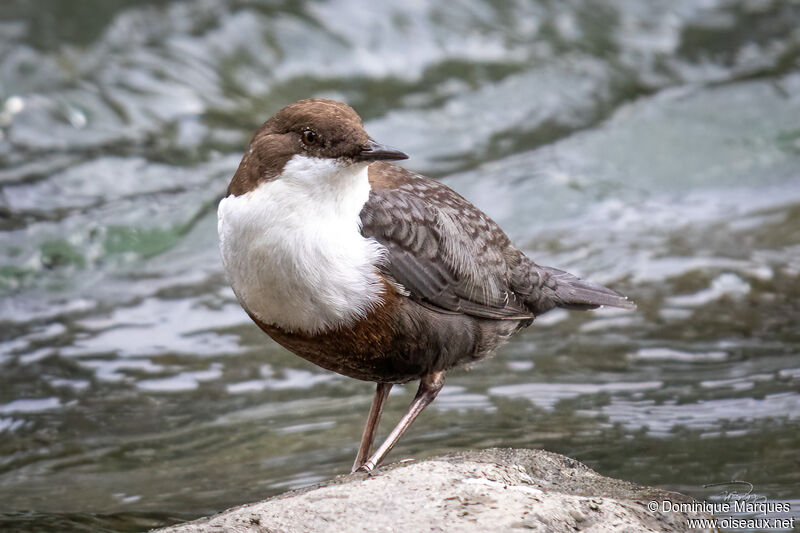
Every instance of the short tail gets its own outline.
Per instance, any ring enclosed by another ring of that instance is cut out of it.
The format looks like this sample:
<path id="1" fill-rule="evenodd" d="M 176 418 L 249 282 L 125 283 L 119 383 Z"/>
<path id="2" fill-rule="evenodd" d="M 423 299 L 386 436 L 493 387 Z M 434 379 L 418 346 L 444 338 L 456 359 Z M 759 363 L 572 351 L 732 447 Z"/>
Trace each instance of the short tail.
<path id="1" fill-rule="evenodd" d="M 567 272 L 555 268 L 538 266 L 541 270 L 545 271 L 555 283 L 553 299 L 557 307 L 580 310 L 592 309 L 602 306 L 608 306 L 626 309 L 636 309 L 636 304 L 621 294 L 601 285 L 582 280 Z"/>

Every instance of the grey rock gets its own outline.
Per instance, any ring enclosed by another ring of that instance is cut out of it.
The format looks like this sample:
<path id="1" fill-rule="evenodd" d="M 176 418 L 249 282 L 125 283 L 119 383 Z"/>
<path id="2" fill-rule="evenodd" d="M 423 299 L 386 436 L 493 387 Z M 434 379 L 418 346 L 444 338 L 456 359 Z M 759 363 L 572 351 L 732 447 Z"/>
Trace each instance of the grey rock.
<path id="1" fill-rule="evenodd" d="M 261 502 L 240 506 L 210 517 L 157 530 L 164 533 L 207 532 L 316 532 L 368 532 L 425 531 L 492 532 L 535 531 L 552 533 L 581 531 L 592 532 L 659 532 L 688 531 L 687 518 L 711 518 L 701 513 L 651 512 L 647 507 L 649 502 L 693 503 L 693 499 L 683 495 L 602 476 L 573 459 L 541 450 L 511 449 L 491 449 L 482 451 L 471 451 L 419 461 L 399 463 L 382 468 L 371 475 L 349 474 L 319 485 L 286 493 Z"/>

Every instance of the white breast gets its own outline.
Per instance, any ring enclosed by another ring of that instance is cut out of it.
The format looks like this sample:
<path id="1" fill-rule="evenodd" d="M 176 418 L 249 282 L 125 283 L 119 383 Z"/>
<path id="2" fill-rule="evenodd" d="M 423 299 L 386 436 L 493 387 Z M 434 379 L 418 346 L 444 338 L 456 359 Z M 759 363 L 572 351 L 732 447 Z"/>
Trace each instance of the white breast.
<path id="1" fill-rule="evenodd" d="M 369 195 L 367 164 L 341 166 L 330 160 L 295 155 L 285 166 L 283 172 L 277 179 L 260 184 L 255 190 L 240 196 L 229 196 L 220 202 L 218 212 L 218 229 L 223 262 L 240 303 L 261 321 L 289 331 L 316 333 L 340 326 L 346 326 L 363 317 L 380 302 L 383 288 L 376 266 L 383 260 L 385 249 L 375 241 L 361 236 L 359 214 Z"/>

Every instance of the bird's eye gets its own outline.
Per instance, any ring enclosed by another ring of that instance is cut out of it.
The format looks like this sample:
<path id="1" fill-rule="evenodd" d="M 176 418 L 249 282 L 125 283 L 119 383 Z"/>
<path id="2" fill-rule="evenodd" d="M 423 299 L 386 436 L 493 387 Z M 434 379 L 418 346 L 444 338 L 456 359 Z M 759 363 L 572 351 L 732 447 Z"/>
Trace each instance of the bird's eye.
<path id="1" fill-rule="evenodd" d="M 302 133 L 302 140 L 304 144 L 308 145 L 312 145 L 316 143 L 318 139 L 317 134 L 311 130 L 306 129 Z"/>

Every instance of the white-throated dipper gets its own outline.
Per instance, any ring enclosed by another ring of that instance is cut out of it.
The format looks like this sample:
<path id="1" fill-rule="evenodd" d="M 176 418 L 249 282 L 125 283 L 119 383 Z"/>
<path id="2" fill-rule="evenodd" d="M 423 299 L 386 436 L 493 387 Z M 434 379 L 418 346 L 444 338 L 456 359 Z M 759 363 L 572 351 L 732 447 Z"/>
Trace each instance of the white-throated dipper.
<path id="1" fill-rule="evenodd" d="M 378 383 L 353 470 L 371 471 L 380 463 L 417 416 L 441 391 L 446 370 L 486 357 L 514 333 L 530 325 L 535 317 L 554 308 L 590 309 L 605 305 L 632 309 L 635 304 L 614 291 L 553 268 L 537 265 L 516 248 L 496 223 L 449 187 L 386 161 L 407 159 L 408 155 L 377 143 L 365 132 L 360 116 L 346 104 L 324 99 L 304 99 L 282 109 L 256 132 L 218 208 L 218 228 L 223 262 L 237 298 L 252 320 L 275 341 L 294 353 L 326 369 L 361 380 Z M 392 384 L 420 379 L 420 387 L 408 411 L 379 448 L 370 455 L 382 409 Z"/>

